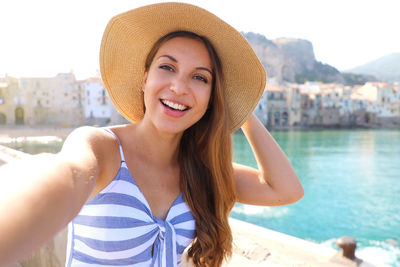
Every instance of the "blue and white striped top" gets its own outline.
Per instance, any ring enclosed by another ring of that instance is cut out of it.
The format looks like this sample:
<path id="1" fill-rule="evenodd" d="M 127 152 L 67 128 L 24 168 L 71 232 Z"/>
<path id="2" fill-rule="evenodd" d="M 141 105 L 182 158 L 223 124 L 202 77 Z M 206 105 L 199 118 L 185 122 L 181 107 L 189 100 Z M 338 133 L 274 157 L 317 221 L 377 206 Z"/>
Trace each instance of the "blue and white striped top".
<path id="1" fill-rule="evenodd" d="M 195 233 L 195 220 L 181 193 L 172 205 L 168 213 L 165 221 L 159 218 L 154 217 L 147 201 L 132 177 L 125 162 L 121 144 L 118 138 L 111 130 L 106 129 L 118 139 L 122 163 L 118 173 L 111 183 L 90 201 L 85 204 L 79 213 L 69 225 L 66 267 L 91 266 L 176 266 L 180 265 L 181 257 L 184 250 L 193 240 Z"/>

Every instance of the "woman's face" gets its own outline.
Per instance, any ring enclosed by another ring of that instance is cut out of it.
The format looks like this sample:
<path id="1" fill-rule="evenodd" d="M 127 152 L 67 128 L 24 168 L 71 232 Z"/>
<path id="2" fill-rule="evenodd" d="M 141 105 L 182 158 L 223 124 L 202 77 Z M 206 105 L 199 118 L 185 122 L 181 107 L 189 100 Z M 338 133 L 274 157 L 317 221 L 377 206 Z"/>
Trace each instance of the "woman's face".
<path id="1" fill-rule="evenodd" d="M 204 44 L 200 40 L 183 37 L 177 37 L 167 41 L 161 45 L 154 57 L 149 69 L 145 74 L 143 87 L 144 95 L 144 101 L 146 109 L 144 120 L 150 120 L 159 131 L 170 133 L 181 133 L 201 119 L 207 109 L 212 89 L 213 78 L 212 71 L 213 71 L 212 64 L 208 51 Z"/>

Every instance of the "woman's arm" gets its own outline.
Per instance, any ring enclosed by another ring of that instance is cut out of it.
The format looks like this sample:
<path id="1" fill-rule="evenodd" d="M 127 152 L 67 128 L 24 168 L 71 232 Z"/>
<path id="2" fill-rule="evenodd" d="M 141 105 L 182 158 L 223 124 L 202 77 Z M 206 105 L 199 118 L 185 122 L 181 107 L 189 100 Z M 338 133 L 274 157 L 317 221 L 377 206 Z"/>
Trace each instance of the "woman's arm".
<path id="1" fill-rule="evenodd" d="M 11 163 L 0 168 L 0 266 L 7 266 L 22 258 L 37 249 L 63 228 L 74 218 L 88 198 L 100 172 L 101 158 L 96 147 L 97 139 L 93 129 L 86 127 L 75 130 L 67 139 L 61 152 L 57 154 L 43 154 L 24 160 Z"/>
<path id="2" fill-rule="evenodd" d="M 288 159 L 284 153 L 267 130 L 261 123 L 253 113 L 242 127 L 244 134 L 249 142 L 255 156 L 258 166 L 258 170 L 238 164 L 234 164 L 234 172 L 238 201 L 246 204 L 276 206 L 293 203 L 301 199 L 304 194 L 303 188 L 295 172 Z"/>

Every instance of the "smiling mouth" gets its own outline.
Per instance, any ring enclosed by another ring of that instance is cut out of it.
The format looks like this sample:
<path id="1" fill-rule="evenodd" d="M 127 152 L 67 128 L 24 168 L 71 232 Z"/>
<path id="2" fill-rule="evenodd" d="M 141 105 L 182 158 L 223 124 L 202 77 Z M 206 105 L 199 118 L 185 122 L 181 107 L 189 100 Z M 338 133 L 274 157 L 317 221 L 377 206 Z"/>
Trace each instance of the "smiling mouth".
<path id="1" fill-rule="evenodd" d="M 179 104 L 168 100 L 162 99 L 160 100 L 163 105 L 173 110 L 180 111 L 185 111 L 189 109 L 189 107 L 185 105 Z"/>

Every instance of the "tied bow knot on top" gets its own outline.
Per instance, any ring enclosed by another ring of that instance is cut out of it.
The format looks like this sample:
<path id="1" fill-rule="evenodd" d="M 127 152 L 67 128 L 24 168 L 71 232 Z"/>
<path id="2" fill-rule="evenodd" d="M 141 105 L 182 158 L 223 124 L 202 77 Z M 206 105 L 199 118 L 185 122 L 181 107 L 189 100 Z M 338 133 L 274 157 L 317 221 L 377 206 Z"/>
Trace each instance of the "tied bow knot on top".
<path id="1" fill-rule="evenodd" d="M 173 267 L 177 266 L 177 262 L 178 262 L 177 258 L 176 237 L 175 229 L 171 223 L 158 218 L 154 218 L 156 223 L 158 227 L 158 231 L 157 236 L 153 245 L 153 255 L 152 266 L 162 266 Z"/>

